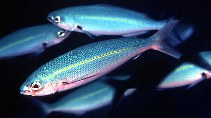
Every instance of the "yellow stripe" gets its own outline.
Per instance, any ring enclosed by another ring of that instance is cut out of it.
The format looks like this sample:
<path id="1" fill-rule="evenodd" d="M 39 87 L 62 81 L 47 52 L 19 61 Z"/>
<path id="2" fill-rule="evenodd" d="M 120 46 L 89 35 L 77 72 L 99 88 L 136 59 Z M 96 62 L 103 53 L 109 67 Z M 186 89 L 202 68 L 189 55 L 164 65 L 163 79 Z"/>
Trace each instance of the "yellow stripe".
<path id="1" fill-rule="evenodd" d="M 74 64 L 63 68 L 56 71 L 52 74 L 49 75 L 44 78 L 41 79 L 46 80 L 56 75 L 68 70 L 79 66 L 85 64 L 96 60 L 104 57 L 116 54 L 130 49 L 132 48 L 124 48 L 124 49 L 113 51 L 107 53 L 97 56 L 93 57 L 89 59 L 84 60 L 80 62 Z"/>
<path id="2" fill-rule="evenodd" d="M 139 25 L 141 22 L 136 21 L 132 19 L 118 18 L 107 17 L 95 16 L 77 16 L 80 18 L 85 19 L 89 19 L 94 20 L 92 19 L 97 20 L 101 20 L 110 21 L 123 22 L 127 22 L 132 24 Z"/>
<path id="3" fill-rule="evenodd" d="M 193 68 L 195 66 L 191 64 L 186 64 L 184 65 L 183 65 L 176 69 L 175 72 L 183 71 L 187 69 Z"/>
<path id="4" fill-rule="evenodd" d="M 39 35 L 28 37 L 22 40 L 12 43 L 10 43 L 10 44 L 5 46 L 1 48 L 0 47 L 0 51 L 4 50 L 17 45 L 30 40 L 38 37 L 44 34 L 41 34 Z"/>

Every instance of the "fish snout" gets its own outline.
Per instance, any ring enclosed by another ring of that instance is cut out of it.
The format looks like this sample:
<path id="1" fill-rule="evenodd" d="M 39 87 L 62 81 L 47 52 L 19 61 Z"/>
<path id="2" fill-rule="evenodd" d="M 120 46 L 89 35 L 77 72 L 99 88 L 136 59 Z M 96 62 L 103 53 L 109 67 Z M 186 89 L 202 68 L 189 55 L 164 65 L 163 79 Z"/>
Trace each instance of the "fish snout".
<path id="1" fill-rule="evenodd" d="M 48 16 L 47 19 L 49 21 L 53 23 L 55 23 L 53 21 L 54 17 L 52 16 Z"/>
<path id="2" fill-rule="evenodd" d="M 30 93 L 31 90 L 26 86 L 24 86 L 20 88 L 20 94 L 29 95 L 26 93 Z"/>

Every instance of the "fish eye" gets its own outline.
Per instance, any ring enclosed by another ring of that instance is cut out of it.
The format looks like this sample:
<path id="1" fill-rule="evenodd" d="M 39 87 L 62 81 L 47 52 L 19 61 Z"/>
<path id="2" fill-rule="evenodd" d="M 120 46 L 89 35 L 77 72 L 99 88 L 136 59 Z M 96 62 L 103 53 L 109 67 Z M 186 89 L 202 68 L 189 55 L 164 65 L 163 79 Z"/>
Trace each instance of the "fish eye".
<path id="1" fill-rule="evenodd" d="M 200 74 L 204 77 L 206 74 L 203 72 Z"/>
<path id="2" fill-rule="evenodd" d="M 207 78 L 207 74 L 204 72 L 202 72 L 201 75 L 203 78 Z"/>
<path id="3" fill-rule="evenodd" d="M 32 90 L 39 90 L 41 87 L 41 85 L 39 81 L 36 81 L 32 83 L 31 86 Z"/>
<path id="4" fill-rule="evenodd" d="M 65 30 L 62 30 L 57 32 L 58 37 L 64 37 L 66 35 Z"/>
<path id="5" fill-rule="evenodd" d="M 54 22 L 59 23 L 61 22 L 61 17 L 59 16 L 55 16 L 53 19 Z"/>

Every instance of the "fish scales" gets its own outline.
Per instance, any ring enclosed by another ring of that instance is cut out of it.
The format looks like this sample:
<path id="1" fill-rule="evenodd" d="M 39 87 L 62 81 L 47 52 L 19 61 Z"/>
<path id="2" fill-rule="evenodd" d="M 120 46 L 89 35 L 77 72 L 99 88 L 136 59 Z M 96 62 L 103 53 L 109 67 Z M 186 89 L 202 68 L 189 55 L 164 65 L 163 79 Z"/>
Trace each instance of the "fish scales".
<path id="1" fill-rule="evenodd" d="M 107 66 L 114 66 L 115 64 L 116 63 L 127 60 L 130 58 L 134 57 L 138 52 L 136 52 L 137 48 L 139 48 L 140 44 L 140 39 L 136 38 L 130 40 L 121 38 L 122 39 L 114 40 L 109 40 L 103 43 L 99 42 L 76 49 L 67 53 L 62 56 L 51 61 L 42 67 L 37 70 L 41 73 L 39 73 L 35 72 L 32 76 L 33 77 L 39 78 L 44 80 L 53 81 L 50 79 L 65 79 L 71 77 L 69 76 L 77 75 L 84 76 L 91 72 L 92 73 L 98 73 L 98 72 L 108 68 Z M 78 79 L 80 78 L 76 77 L 74 77 Z M 149 44 L 144 44 L 147 45 Z M 109 44 L 109 49 L 108 47 Z"/>

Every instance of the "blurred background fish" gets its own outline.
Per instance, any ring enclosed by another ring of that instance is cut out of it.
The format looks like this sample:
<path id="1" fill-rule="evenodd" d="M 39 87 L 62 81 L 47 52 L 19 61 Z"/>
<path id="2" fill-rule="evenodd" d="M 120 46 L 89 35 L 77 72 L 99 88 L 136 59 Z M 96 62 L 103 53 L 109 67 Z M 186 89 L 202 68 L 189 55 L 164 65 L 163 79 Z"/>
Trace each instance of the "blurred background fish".
<path id="1" fill-rule="evenodd" d="M 158 88 L 163 89 L 168 88 L 172 88 L 184 86 L 189 85 L 188 88 L 192 87 L 203 80 L 211 78 L 211 70 L 209 69 L 211 66 L 211 51 L 201 51 L 203 52 L 199 52 L 196 56 L 192 56 L 193 59 L 188 62 L 183 62 L 173 71 L 168 74 L 161 82 L 158 86 Z M 192 61 L 193 60 L 195 61 Z"/>
<path id="2" fill-rule="evenodd" d="M 69 36 L 70 32 L 50 24 L 44 24 L 46 25 L 31 26 L 33 27 L 24 28 L 16 31 L 0 39 L 0 59 L 5 59 L 12 58 L 18 56 L 32 53 L 36 55 L 38 55 L 44 51 L 45 49 L 49 47 L 57 44 L 61 42 L 66 38 Z"/>
<path id="3" fill-rule="evenodd" d="M 70 31 L 74 31 L 84 33 L 90 36 L 95 35 L 93 36 L 108 35 L 120 35 L 124 37 L 130 37 L 135 36 L 146 33 L 147 31 L 152 30 L 158 30 L 163 27 L 167 20 L 159 21 L 154 20 L 145 14 L 134 11 L 128 9 L 110 5 L 102 4 L 98 4 L 96 5 L 82 6 L 78 6 L 70 7 L 51 12 L 48 16 L 47 19 L 54 24 L 62 28 Z"/>
<path id="4" fill-rule="evenodd" d="M 35 104 L 39 105 L 43 109 L 46 114 L 49 114 L 53 112 L 62 112 L 74 115 L 80 116 L 85 114 L 88 112 L 99 109 L 106 106 L 111 108 L 113 98 L 114 98 L 115 93 L 116 89 L 109 85 L 102 82 L 97 81 L 92 83 L 91 83 L 81 87 L 66 95 L 62 98 L 55 102 L 50 104 L 39 101 L 38 100 Z M 108 114 L 111 109 L 107 108 L 102 115 L 103 116 L 109 115 Z M 35 98 L 30 98 L 33 99 L 37 99 Z"/>
<path id="5" fill-rule="evenodd" d="M 158 86 L 159 89 L 173 88 L 178 87 L 190 85 L 187 87 L 189 88 L 195 85 L 201 81 L 205 79 L 207 79 L 211 77 L 211 71 L 209 71 L 203 68 L 191 63 L 187 62 L 184 62 L 180 65 L 174 70 L 167 75 L 161 82 Z"/>
<path id="6" fill-rule="evenodd" d="M 128 89 L 127 91 L 125 87 L 123 91 L 126 90 L 119 98 L 116 98 L 117 93 L 118 95 L 118 90 L 123 89 L 123 87 L 117 86 L 109 84 L 110 82 L 111 84 L 114 79 L 122 84 L 126 81 L 130 79 L 130 75 L 122 75 L 120 76 L 114 76 L 108 77 L 110 76 L 105 76 L 96 81 L 93 82 L 75 89 L 73 91 L 69 91 L 68 93 L 52 103 L 47 103 L 34 97 L 25 97 L 28 99 L 34 104 L 39 107 L 40 107 L 43 113 L 42 117 L 46 117 L 52 113 L 56 112 L 70 114 L 68 115 L 73 115 L 70 117 L 83 117 L 92 113 L 95 111 L 99 112 L 96 114 L 98 115 L 91 116 L 95 118 L 104 117 L 109 117 L 109 114 L 114 106 L 115 105 L 120 101 L 120 98 L 123 99 L 134 92 L 136 90 L 134 89 Z M 116 103 L 113 102 L 118 102 Z"/>
<path id="7" fill-rule="evenodd" d="M 211 69 L 210 71 L 211 63 L 211 51 L 201 51 L 203 52 L 199 52 L 196 56 L 192 56 L 193 59 L 188 62 L 184 62 L 179 65 L 176 69 L 168 74 L 161 82 L 158 86 L 158 88 L 162 89 L 169 88 L 179 87 L 189 85 L 188 88 L 189 88 L 195 85 L 203 80 L 211 78 Z M 195 61 L 192 61 L 193 60 Z"/>

